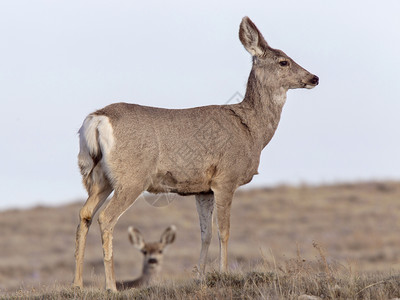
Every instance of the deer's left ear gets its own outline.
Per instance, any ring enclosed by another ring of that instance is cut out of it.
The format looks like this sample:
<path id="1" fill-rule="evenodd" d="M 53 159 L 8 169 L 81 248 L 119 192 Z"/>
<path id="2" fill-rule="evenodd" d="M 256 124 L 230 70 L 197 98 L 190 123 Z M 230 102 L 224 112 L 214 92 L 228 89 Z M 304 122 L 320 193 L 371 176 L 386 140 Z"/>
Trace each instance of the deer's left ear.
<path id="1" fill-rule="evenodd" d="M 171 225 L 165 230 L 161 236 L 160 241 L 165 246 L 173 243 L 176 237 L 176 227 L 173 225 Z"/>
<path id="2" fill-rule="evenodd" d="M 257 28 L 253 22 L 248 17 L 244 17 L 240 25 L 239 34 L 239 38 L 246 50 L 253 56 L 262 56 L 267 49 L 268 49 L 268 45 L 261 33 Z"/>

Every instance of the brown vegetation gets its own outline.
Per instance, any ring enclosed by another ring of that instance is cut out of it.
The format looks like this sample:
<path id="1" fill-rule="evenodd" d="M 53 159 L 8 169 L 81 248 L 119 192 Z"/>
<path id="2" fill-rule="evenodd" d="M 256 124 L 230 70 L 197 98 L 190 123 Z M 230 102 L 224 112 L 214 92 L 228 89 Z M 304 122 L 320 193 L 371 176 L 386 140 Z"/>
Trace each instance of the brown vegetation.
<path id="1" fill-rule="evenodd" d="M 128 225 L 138 226 L 149 239 L 157 239 L 160 231 L 170 224 L 178 226 L 176 244 L 170 248 L 164 263 L 164 281 L 157 285 L 118 293 L 112 297 L 119 298 L 135 297 L 152 299 L 183 298 L 272 298 L 295 299 L 304 293 L 330 299 L 385 299 L 400 297 L 400 182 L 380 183 L 343 184 L 328 186 L 281 187 L 239 191 L 235 196 L 232 211 L 232 233 L 230 241 L 230 274 L 222 274 L 213 271 L 218 258 L 218 245 L 215 231 L 210 251 L 211 266 L 205 280 L 197 281 L 194 271 L 200 249 L 198 220 L 194 198 L 172 196 L 175 200 L 167 207 L 153 208 L 141 197 L 129 211 L 123 216 L 115 229 L 114 239 L 115 265 L 117 280 L 132 280 L 141 273 L 142 255 L 133 249 L 127 238 Z M 98 227 L 95 223 L 89 232 L 85 264 L 85 289 L 80 293 L 70 288 L 73 276 L 75 232 L 81 202 L 61 207 L 39 207 L 27 210 L 11 210 L 0 213 L 1 250 L 0 265 L 0 294 L 7 298 L 25 297 L 46 299 L 69 298 L 104 299 L 111 297 L 104 292 L 104 272 Z"/>

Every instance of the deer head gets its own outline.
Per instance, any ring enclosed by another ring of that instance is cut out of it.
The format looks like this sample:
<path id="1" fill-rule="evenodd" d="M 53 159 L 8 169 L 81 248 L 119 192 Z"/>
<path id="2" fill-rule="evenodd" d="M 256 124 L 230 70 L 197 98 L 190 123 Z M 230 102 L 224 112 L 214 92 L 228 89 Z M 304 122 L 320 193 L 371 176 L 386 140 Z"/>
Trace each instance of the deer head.
<path id="1" fill-rule="evenodd" d="M 144 256 L 143 267 L 143 275 L 147 280 L 151 280 L 150 276 L 155 276 L 159 274 L 161 270 L 163 261 L 163 257 L 164 251 L 166 247 L 174 242 L 176 235 L 176 228 L 173 224 L 164 231 L 160 238 L 160 241 L 156 242 L 151 242 L 147 243 L 138 229 L 134 228 L 131 226 L 128 228 L 129 238 L 134 247 L 141 251 Z"/>
<path id="2" fill-rule="evenodd" d="M 278 88 L 287 91 L 288 89 L 305 88 L 313 88 L 320 82 L 318 77 L 310 73 L 300 66 L 295 62 L 281 50 L 271 48 L 253 22 L 248 17 L 244 17 L 240 25 L 239 36 L 240 40 L 245 48 L 253 57 L 253 65 L 252 70 L 257 79 L 259 80 L 261 85 L 271 88 Z"/>

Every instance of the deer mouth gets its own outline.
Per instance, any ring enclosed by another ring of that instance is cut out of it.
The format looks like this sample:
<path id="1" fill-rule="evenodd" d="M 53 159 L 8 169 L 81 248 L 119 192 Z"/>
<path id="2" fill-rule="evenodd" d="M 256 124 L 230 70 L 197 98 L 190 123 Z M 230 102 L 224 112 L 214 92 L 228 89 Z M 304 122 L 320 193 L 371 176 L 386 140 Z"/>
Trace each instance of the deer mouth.
<path id="1" fill-rule="evenodd" d="M 149 264 L 147 267 L 148 270 L 152 270 L 157 268 L 157 265 L 155 264 Z"/>
<path id="2" fill-rule="evenodd" d="M 303 87 L 307 89 L 311 89 L 315 87 L 317 85 L 306 84 L 305 83 Z"/>
<path id="3" fill-rule="evenodd" d="M 313 88 L 319 84 L 319 77 L 315 75 L 306 83 L 303 83 L 303 87 L 308 89 L 312 89 Z"/>

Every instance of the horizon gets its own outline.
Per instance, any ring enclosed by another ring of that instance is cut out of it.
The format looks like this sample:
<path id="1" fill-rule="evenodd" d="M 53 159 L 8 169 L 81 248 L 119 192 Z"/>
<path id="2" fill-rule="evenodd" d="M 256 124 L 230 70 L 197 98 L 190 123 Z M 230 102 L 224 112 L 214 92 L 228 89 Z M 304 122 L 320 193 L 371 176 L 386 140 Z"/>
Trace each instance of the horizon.
<path id="1" fill-rule="evenodd" d="M 294 184 L 282 183 L 278 183 L 270 185 L 245 185 L 238 188 L 236 192 L 243 193 L 266 190 L 265 189 L 271 190 L 285 188 L 299 189 L 300 188 L 320 188 L 341 187 L 345 185 L 352 185 L 356 186 L 372 184 L 391 184 L 400 182 L 400 180 L 392 180 L 388 179 L 386 180 L 371 180 L 349 181 L 343 181 L 319 183 L 311 183 L 301 182 Z M 40 208 L 54 208 L 72 205 L 79 203 L 83 204 L 86 201 L 87 197 L 83 196 L 81 198 L 69 199 L 55 203 L 45 203 L 39 202 L 35 203 L 33 202 L 28 205 L 24 205 L 23 207 L 12 207 L 12 206 L 4 208 L 0 207 L 0 213 L 6 213 L 9 211 L 17 211 L 30 210 Z M 137 200 L 143 199 L 151 206 L 155 208 L 164 207 L 164 205 L 159 206 L 155 205 L 146 200 L 145 194 L 148 194 L 153 197 L 161 194 L 152 194 L 146 191 L 137 198 Z M 177 194 L 170 193 L 162 194 L 163 195 L 168 195 L 173 194 L 173 197 L 191 197 L 194 195 L 185 196 L 181 196 Z M 107 203 L 113 194 L 113 193 L 106 199 Z"/>

